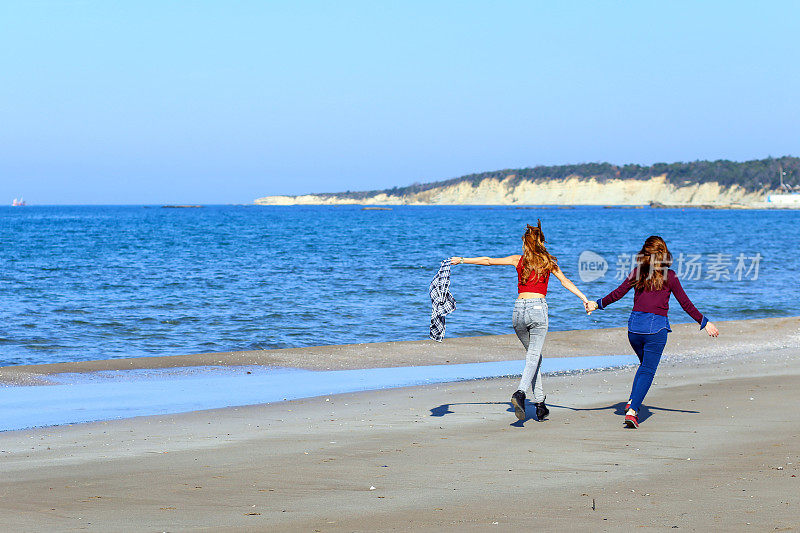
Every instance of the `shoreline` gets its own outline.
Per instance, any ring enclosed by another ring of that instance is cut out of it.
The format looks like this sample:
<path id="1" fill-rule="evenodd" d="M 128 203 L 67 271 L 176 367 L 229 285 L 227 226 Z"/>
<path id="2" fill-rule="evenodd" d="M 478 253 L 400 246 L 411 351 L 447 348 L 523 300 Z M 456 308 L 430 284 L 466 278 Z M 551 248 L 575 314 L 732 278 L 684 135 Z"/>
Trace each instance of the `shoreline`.
<path id="1" fill-rule="evenodd" d="M 223 352 L 52 363 L 33 365 L 0 366 L 0 385 L 28 385 L 40 383 L 42 377 L 53 374 L 142 369 L 155 369 L 202 366 L 241 366 L 252 365 L 309 370 L 339 370 L 446 364 L 459 364 L 524 359 L 524 351 L 514 334 L 446 338 L 441 344 L 431 340 L 401 341 L 262 350 Z M 768 333 L 779 329 L 787 333 L 787 338 L 800 343 L 800 316 L 716 322 L 723 335 L 705 345 L 697 341 L 708 339 L 695 323 L 673 324 L 669 342 L 664 352 L 664 358 L 696 355 L 701 350 L 708 356 L 722 353 L 741 354 L 781 346 L 783 342 Z M 543 358 L 631 354 L 626 335 L 626 327 L 549 331 L 543 350 Z"/>

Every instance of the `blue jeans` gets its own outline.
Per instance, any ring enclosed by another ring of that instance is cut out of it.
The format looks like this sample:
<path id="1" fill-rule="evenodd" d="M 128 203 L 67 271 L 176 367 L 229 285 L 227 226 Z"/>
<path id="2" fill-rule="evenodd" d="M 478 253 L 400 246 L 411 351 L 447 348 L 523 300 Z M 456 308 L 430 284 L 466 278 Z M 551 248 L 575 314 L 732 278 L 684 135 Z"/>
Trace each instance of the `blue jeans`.
<path id="1" fill-rule="evenodd" d="M 629 342 L 639 359 L 640 365 L 634 378 L 630 399 L 631 403 L 630 408 L 637 412 L 640 410 L 641 404 L 651 385 L 663 351 L 667 341 L 668 329 L 663 329 L 655 333 L 649 334 L 643 334 L 628 332 Z"/>

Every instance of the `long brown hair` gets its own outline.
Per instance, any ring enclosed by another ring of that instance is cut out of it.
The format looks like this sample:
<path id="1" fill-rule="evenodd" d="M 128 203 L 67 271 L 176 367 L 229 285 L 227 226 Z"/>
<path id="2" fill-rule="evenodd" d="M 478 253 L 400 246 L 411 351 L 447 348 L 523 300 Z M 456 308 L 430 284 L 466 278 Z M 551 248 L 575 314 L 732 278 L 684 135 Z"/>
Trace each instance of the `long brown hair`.
<path id="1" fill-rule="evenodd" d="M 522 274 L 521 279 L 521 283 L 527 283 L 533 271 L 539 276 L 542 276 L 551 272 L 558 268 L 557 259 L 548 252 L 545 246 L 545 238 L 541 228 L 541 221 L 537 218 L 537 226 L 528 225 L 525 233 L 523 239 Z"/>
<path id="2" fill-rule="evenodd" d="M 634 288 L 639 290 L 650 291 L 661 290 L 666 282 L 666 275 L 669 267 L 672 263 L 672 256 L 667 247 L 666 243 L 660 236 L 652 235 L 646 239 L 642 248 L 636 258 L 637 262 L 634 278 L 632 282 Z"/>

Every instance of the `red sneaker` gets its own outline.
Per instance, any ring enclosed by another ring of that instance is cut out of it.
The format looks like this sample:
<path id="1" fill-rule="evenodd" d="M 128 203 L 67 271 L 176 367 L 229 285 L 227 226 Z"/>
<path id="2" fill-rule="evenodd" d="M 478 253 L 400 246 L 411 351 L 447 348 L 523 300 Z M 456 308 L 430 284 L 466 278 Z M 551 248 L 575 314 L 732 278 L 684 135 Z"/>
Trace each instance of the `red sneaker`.
<path id="1" fill-rule="evenodd" d="M 633 429 L 638 429 L 638 419 L 637 415 L 629 415 L 629 414 L 625 416 L 625 420 L 624 423 L 626 428 Z"/>

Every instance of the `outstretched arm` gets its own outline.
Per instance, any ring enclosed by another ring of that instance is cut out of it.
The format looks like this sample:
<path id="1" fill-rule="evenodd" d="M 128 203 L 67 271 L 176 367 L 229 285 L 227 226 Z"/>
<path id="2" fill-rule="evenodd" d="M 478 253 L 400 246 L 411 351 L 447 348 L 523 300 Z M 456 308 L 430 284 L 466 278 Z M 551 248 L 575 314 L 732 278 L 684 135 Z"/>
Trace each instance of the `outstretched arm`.
<path id="1" fill-rule="evenodd" d="M 686 294 L 682 287 L 677 275 L 671 275 L 668 279 L 669 287 L 672 293 L 676 298 L 686 313 L 699 323 L 701 330 L 705 329 L 709 336 L 716 337 L 719 335 L 719 331 L 714 324 L 709 321 L 705 316 L 698 311 Z"/>
<path id="2" fill-rule="evenodd" d="M 633 286 L 633 281 L 635 272 L 632 272 L 619 286 L 606 296 L 596 301 L 599 309 L 602 309 L 623 297 Z"/>
<path id="3" fill-rule="evenodd" d="M 634 278 L 635 272 L 634 270 L 619 286 L 610 293 L 604 297 L 588 303 L 584 303 L 586 310 L 588 314 L 597 309 L 603 309 L 608 305 L 622 298 L 632 287 L 632 282 Z"/>
<path id="4" fill-rule="evenodd" d="M 555 267 L 557 268 L 552 272 L 566 289 L 574 294 L 580 298 L 585 304 L 589 301 L 584 294 L 574 285 L 574 283 L 565 276 L 559 267 Z"/>
<path id="5" fill-rule="evenodd" d="M 519 255 L 513 255 L 501 258 L 481 257 L 468 258 L 456 256 L 451 258 L 451 264 L 454 265 L 463 263 L 488 266 L 495 265 L 509 265 L 516 266 L 522 256 Z"/>

